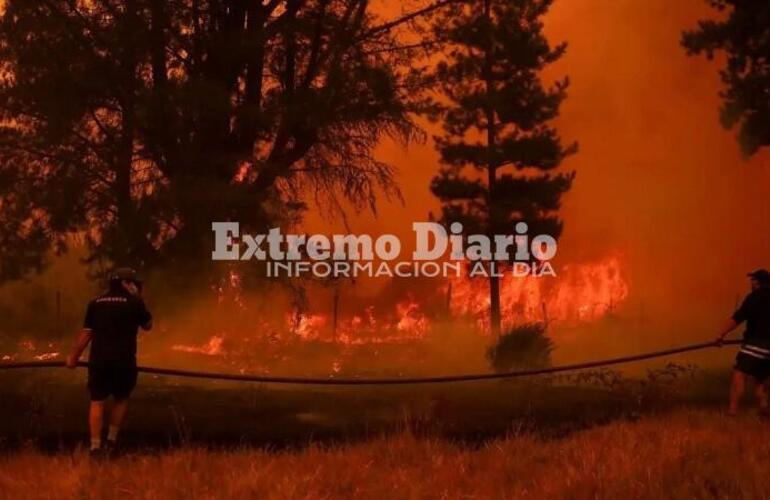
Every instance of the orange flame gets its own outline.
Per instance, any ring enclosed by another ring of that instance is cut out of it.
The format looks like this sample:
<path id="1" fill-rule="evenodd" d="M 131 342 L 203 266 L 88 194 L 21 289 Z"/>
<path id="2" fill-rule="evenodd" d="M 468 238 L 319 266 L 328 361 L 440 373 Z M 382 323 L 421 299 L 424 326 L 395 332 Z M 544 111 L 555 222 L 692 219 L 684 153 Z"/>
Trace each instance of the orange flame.
<path id="1" fill-rule="evenodd" d="M 176 344 L 172 346 L 172 350 L 183 352 L 207 355 L 210 356 L 218 356 L 224 353 L 224 335 L 213 335 L 208 341 L 208 342 L 202 345 L 190 345 Z"/>
<path id="2" fill-rule="evenodd" d="M 601 261 L 566 265 L 560 269 L 558 278 L 528 276 L 516 277 L 506 272 L 500 279 L 500 293 L 501 313 L 504 327 L 533 322 L 559 322 L 571 324 L 596 320 L 610 313 L 628 297 L 629 287 L 622 274 L 620 259 L 614 256 Z M 470 316 L 477 319 L 481 327 L 487 327 L 489 319 L 489 286 L 487 278 L 470 278 L 464 276 L 450 280 L 450 309 L 453 315 Z"/>
<path id="3" fill-rule="evenodd" d="M 613 312 L 629 295 L 629 286 L 623 275 L 621 259 L 614 256 L 599 261 L 564 265 L 558 269 L 558 277 L 517 277 L 508 272 L 500 279 L 500 300 L 504 327 L 533 322 L 573 324 L 595 321 Z M 425 311 L 437 309 L 426 302 L 410 296 L 392 305 L 392 309 L 370 306 L 351 316 L 338 318 L 335 326 L 331 315 L 317 312 L 298 312 L 286 314 L 282 325 L 261 325 L 254 330 L 260 332 L 259 338 L 283 345 L 294 341 L 307 342 L 330 342 L 348 346 L 409 342 L 427 338 L 434 324 L 434 315 Z M 448 295 L 449 314 L 455 318 L 469 320 L 477 325 L 481 333 L 489 330 L 489 281 L 484 277 L 472 278 L 466 275 L 449 279 L 444 289 Z M 195 345 L 178 344 L 171 347 L 177 351 L 214 356 L 226 355 L 225 333 L 218 333 L 203 344 Z M 247 308 L 240 289 L 240 278 L 232 272 L 218 292 L 220 296 L 226 292 L 234 295 L 234 302 L 238 308 Z M 445 300 L 433 293 L 427 300 Z M 241 337 L 256 339 L 246 334 Z"/>

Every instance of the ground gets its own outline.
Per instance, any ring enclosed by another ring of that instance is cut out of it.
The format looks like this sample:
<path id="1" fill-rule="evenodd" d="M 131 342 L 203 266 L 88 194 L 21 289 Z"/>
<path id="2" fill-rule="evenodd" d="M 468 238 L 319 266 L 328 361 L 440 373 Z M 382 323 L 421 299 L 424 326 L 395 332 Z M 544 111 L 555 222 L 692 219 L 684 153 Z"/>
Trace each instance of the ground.
<path id="1" fill-rule="evenodd" d="M 308 442 L 346 442 L 399 431 L 406 427 L 417 434 L 476 443 L 507 434 L 512 427 L 524 427 L 544 437 L 556 437 L 619 419 L 632 419 L 644 414 L 683 407 L 716 408 L 724 403 L 729 377 L 726 372 L 710 372 L 684 366 L 656 364 L 646 372 L 630 376 L 611 371 L 581 372 L 572 376 L 505 381 L 405 386 L 340 387 L 307 387 L 224 382 L 208 383 L 142 375 L 122 434 L 128 447 L 151 448 L 184 445 L 247 445 L 280 448 L 302 446 Z M 13 410 L 0 417 L 0 449 L 15 449 L 31 443 L 47 451 L 71 449 L 84 441 L 87 404 L 84 369 L 75 373 L 63 369 L 44 371 L 0 371 L 0 400 Z"/>
<path id="2" fill-rule="evenodd" d="M 570 376 L 525 380 L 394 387 L 314 388 L 228 383 L 185 383 L 171 378 L 142 376 L 122 437 L 124 455 L 113 461 L 92 464 L 85 450 L 87 398 L 83 386 L 84 372 L 26 371 L 0 373 L 0 399 L 7 409 L 0 421 L 0 499 L 53 498 L 212 498 L 646 498 L 770 498 L 766 472 L 770 457 L 770 423 L 759 420 L 748 407 L 738 419 L 723 416 L 729 372 L 658 363 L 631 375 L 610 371 L 581 372 Z"/>
<path id="3" fill-rule="evenodd" d="M 307 446 L 301 449 L 271 451 L 266 449 L 240 448 L 216 451 L 193 446 L 152 453 L 136 451 L 113 461 L 92 464 L 84 450 L 48 455 L 30 449 L 0 457 L 0 490 L 4 498 L 102 498 L 173 499 L 206 498 L 306 498 L 319 499 L 358 498 L 607 498 L 770 498 L 767 468 L 770 461 L 770 425 L 749 414 L 732 419 L 715 411 L 681 410 L 642 418 L 636 421 L 618 421 L 551 440 L 522 431 L 475 446 L 403 432 L 358 443 Z"/>

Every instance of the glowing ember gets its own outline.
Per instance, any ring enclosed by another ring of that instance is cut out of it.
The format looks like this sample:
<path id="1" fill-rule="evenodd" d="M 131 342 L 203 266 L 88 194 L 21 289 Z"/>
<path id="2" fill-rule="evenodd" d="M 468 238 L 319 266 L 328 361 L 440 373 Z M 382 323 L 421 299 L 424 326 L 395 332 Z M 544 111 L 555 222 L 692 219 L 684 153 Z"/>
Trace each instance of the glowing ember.
<path id="1" fill-rule="evenodd" d="M 35 360 L 42 361 L 52 360 L 57 358 L 61 355 L 60 354 L 59 352 L 50 352 L 46 353 L 43 353 L 39 355 L 37 355 L 33 357 Z"/>
<path id="2" fill-rule="evenodd" d="M 17 343 L 17 351 L 0 356 L 0 361 L 11 361 L 26 360 L 47 361 L 56 359 L 61 356 L 59 348 L 54 342 L 48 342 L 43 346 L 39 346 L 30 340 L 22 340 Z M 45 352 L 39 352 L 43 349 L 47 349 Z"/>
<path id="3" fill-rule="evenodd" d="M 198 346 L 190 345 L 176 344 L 172 346 L 172 350 L 183 352 L 207 355 L 210 356 L 219 356 L 224 354 L 224 336 L 216 335 L 209 339 L 207 343 Z"/>

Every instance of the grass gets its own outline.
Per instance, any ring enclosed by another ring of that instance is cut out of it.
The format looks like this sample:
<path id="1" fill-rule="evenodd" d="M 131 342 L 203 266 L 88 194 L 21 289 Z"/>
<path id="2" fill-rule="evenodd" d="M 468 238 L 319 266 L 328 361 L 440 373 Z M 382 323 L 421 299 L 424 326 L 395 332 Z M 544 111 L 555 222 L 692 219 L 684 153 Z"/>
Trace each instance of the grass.
<path id="1" fill-rule="evenodd" d="M 350 442 L 408 428 L 416 434 L 476 443 L 506 434 L 514 424 L 546 437 L 556 437 L 619 419 L 635 418 L 652 412 L 667 411 L 681 406 L 711 408 L 724 403 L 728 373 L 695 372 L 673 365 L 650 371 L 640 378 L 627 378 L 614 371 L 583 372 L 572 377 L 506 382 L 496 381 L 439 385 L 351 388 L 316 388 L 227 383 L 180 385 L 174 379 L 143 377 L 133 398 L 123 435 L 130 447 L 151 448 L 196 444 L 270 446 L 274 448 L 303 446 L 308 442 Z M 82 371 L 74 375 L 63 371 L 0 373 L 0 399 L 12 410 L 0 417 L 0 449 L 16 449 L 30 442 L 47 451 L 70 449 L 84 440 L 87 402 Z"/>
<path id="2" fill-rule="evenodd" d="M 569 376 L 506 382 L 362 388 L 307 388 L 224 383 L 181 385 L 172 379 L 145 377 L 140 381 L 122 437 L 127 454 L 113 462 L 91 463 L 84 449 L 87 398 L 82 385 L 83 372 L 24 372 L 0 374 L 0 398 L 9 409 L 0 420 L 0 499 L 116 498 L 160 499 L 191 498 L 614 498 L 770 498 L 770 485 L 765 478 L 770 452 L 770 425 L 747 414 L 734 420 L 720 415 L 727 389 L 728 372 L 710 372 L 687 366 L 659 365 L 633 377 L 610 371 L 582 372 Z"/>
<path id="3" fill-rule="evenodd" d="M 116 496 L 141 499 L 238 498 L 369 498 L 539 498 L 770 498 L 767 469 L 770 458 L 770 424 L 749 415 L 731 419 L 713 411 L 680 410 L 670 413 L 647 416 L 635 421 L 617 421 L 556 439 L 547 439 L 528 432 L 512 432 L 508 437 L 491 440 L 482 446 L 471 447 L 444 439 L 418 437 L 408 432 L 342 445 L 311 445 L 302 449 L 275 451 L 247 448 L 215 451 L 193 446 L 155 453 L 135 452 L 110 462 L 91 463 L 83 450 L 47 455 L 34 450 L 24 450 L 0 457 L 0 496 L 21 500 L 36 498 L 112 498 Z"/>

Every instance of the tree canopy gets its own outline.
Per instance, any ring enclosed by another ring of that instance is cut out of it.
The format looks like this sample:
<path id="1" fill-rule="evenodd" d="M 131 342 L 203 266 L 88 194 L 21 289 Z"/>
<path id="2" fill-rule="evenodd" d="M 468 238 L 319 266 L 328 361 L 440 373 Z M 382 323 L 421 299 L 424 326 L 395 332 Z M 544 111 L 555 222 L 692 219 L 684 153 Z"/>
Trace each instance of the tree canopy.
<path id="1" fill-rule="evenodd" d="M 708 3 L 724 18 L 720 20 L 701 20 L 696 29 L 683 33 L 682 43 L 689 55 L 703 54 L 711 60 L 718 51 L 726 54 L 726 63 L 719 73 L 724 86 L 720 95 L 723 101 L 721 112 L 721 121 L 724 127 L 729 129 L 738 126 L 738 140 L 745 155 L 750 156 L 763 147 L 770 146 L 770 4 L 765 0 L 708 0 Z"/>
<path id="2" fill-rule="evenodd" d="M 44 266 L 52 250 L 65 250 L 73 234 L 85 238 L 94 267 L 129 264 L 140 267 L 209 262 L 211 221 L 235 220 L 254 231 L 296 219 L 306 207 L 302 202 L 308 194 L 333 206 L 343 197 L 360 208 L 374 206 L 377 191 L 397 196 L 392 167 L 373 158 L 373 148 L 385 134 L 408 141 L 420 136 L 411 116 L 422 80 L 409 65 L 416 49 L 402 47 L 396 30 L 448 2 L 437 2 L 395 19 L 380 19 L 366 0 L 55 0 L 8 0 L 0 21 L 0 223 L 0 279 L 13 279 Z"/>

